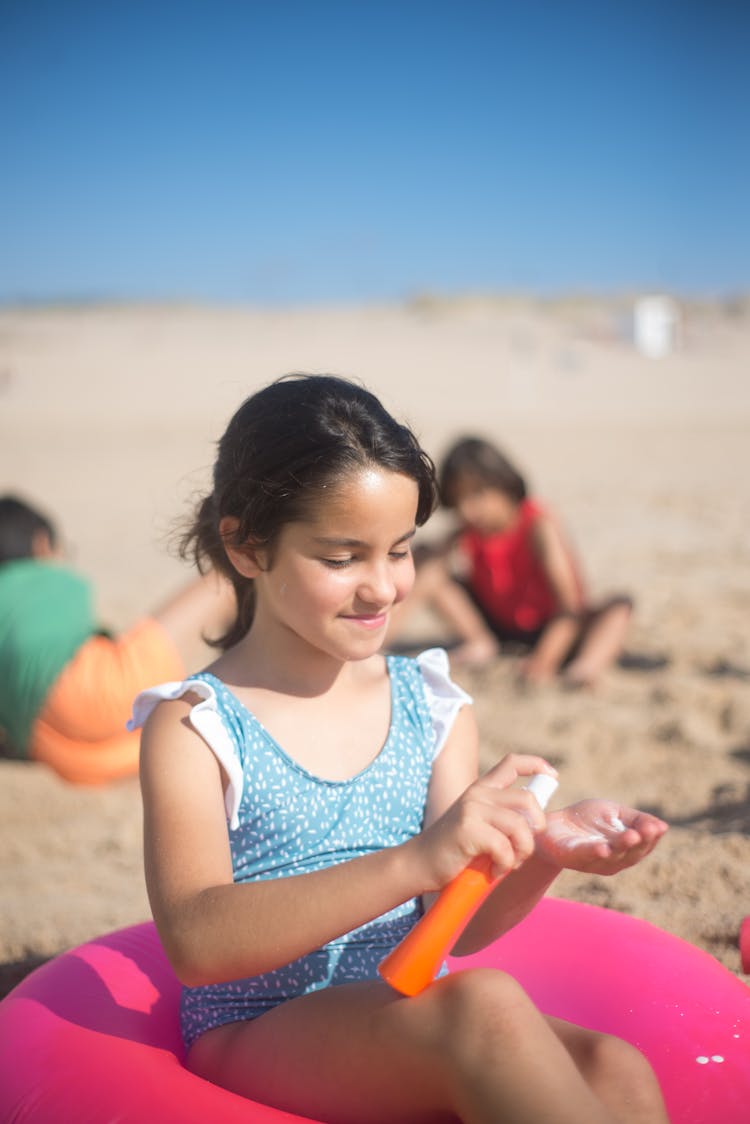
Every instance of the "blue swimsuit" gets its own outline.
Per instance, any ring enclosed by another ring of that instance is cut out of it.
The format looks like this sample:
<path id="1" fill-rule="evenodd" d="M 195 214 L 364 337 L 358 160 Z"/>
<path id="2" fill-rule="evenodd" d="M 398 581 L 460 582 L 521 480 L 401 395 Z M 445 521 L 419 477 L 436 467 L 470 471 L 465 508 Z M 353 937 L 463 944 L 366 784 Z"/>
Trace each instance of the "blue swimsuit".
<path id="1" fill-rule="evenodd" d="M 211 673 L 201 673 L 181 683 L 166 684 L 141 694 L 135 702 L 133 726 L 141 725 L 157 702 L 192 691 L 204 697 L 191 711 L 190 721 L 212 748 L 230 778 L 226 798 L 234 882 L 285 877 L 313 871 L 407 841 L 421 831 L 433 762 L 449 733 L 456 713 L 470 698 L 449 679 L 446 653 L 434 648 L 414 660 L 403 657 L 386 657 L 391 686 L 391 721 L 386 741 L 376 758 L 358 775 L 342 782 L 318 778 L 295 762 L 230 690 Z M 377 965 L 413 926 L 423 909 L 416 897 L 293 962 L 261 975 L 215 985 L 183 988 L 181 1008 L 182 1033 L 188 1048 L 202 1032 L 225 1023 L 255 1018 L 288 999 L 329 986 L 376 977 Z"/>

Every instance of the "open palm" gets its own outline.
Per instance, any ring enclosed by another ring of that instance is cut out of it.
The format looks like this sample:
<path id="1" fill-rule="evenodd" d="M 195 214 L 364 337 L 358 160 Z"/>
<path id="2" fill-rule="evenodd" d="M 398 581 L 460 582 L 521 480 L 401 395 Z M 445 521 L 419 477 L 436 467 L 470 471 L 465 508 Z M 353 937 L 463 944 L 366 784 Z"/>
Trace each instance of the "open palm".
<path id="1" fill-rule="evenodd" d="M 667 824 L 655 816 L 603 799 L 587 799 L 555 812 L 547 813 L 546 829 L 537 836 L 536 852 L 559 867 L 590 873 L 609 875 L 634 865 L 651 852 L 668 828 Z"/>

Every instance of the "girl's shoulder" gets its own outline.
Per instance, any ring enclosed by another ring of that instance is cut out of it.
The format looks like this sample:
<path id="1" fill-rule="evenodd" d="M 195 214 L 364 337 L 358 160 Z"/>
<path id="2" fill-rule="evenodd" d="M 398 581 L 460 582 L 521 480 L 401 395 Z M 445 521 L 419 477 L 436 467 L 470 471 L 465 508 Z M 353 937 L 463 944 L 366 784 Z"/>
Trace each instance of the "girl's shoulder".
<path id="1" fill-rule="evenodd" d="M 530 499 L 523 502 L 528 505 L 527 512 L 524 519 L 525 532 L 531 536 L 536 545 L 541 545 L 549 541 L 558 541 L 564 537 L 559 519 L 554 511 L 545 503 L 536 499 Z"/>
<path id="2" fill-rule="evenodd" d="M 212 674 L 205 672 L 201 672 L 184 680 L 167 682 L 159 684 L 140 692 L 134 700 L 132 715 L 126 724 L 128 730 L 132 731 L 142 727 L 160 703 L 184 700 L 194 707 L 199 707 L 204 703 L 209 703 L 209 709 L 214 708 L 217 700 L 217 688 L 221 685 Z"/>
<path id="3" fill-rule="evenodd" d="M 522 514 L 519 523 L 519 534 L 526 542 L 531 544 L 536 550 L 543 548 L 545 544 L 559 538 L 560 534 L 558 521 L 549 506 L 539 499 L 533 497 L 525 499 L 522 503 Z"/>
<path id="4" fill-rule="evenodd" d="M 548 505 L 541 498 L 534 496 L 528 496 L 520 503 L 520 512 L 522 519 L 529 523 L 537 521 L 540 519 L 550 517 L 551 513 Z"/>
<path id="5" fill-rule="evenodd" d="M 442 648 L 429 648 L 414 657 L 400 656 L 388 656 L 388 665 L 394 690 L 405 689 L 418 697 L 424 712 L 427 726 L 431 729 L 433 738 L 433 757 L 439 753 L 449 734 L 459 710 L 473 703 L 472 697 L 452 679 L 447 652 Z"/>
<path id="6" fill-rule="evenodd" d="M 420 677 L 426 688 L 436 694 L 456 694 L 470 701 L 470 696 L 453 681 L 447 650 L 441 647 L 432 647 L 422 651 L 413 657 L 389 657 L 389 661 L 403 660 L 405 664 L 413 668 Z"/>
<path id="7" fill-rule="evenodd" d="M 227 774 L 228 784 L 225 793 L 225 803 L 230 826 L 236 827 L 238 823 L 237 814 L 242 787 L 242 768 L 231 735 L 223 718 L 221 696 L 227 691 L 222 682 L 210 672 L 205 671 L 180 681 L 170 681 L 153 687 L 141 692 L 134 701 L 132 715 L 126 726 L 131 731 L 143 727 L 154 712 L 162 704 L 170 705 L 181 701 L 185 703 L 190 727 L 200 736 L 217 758 Z"/>

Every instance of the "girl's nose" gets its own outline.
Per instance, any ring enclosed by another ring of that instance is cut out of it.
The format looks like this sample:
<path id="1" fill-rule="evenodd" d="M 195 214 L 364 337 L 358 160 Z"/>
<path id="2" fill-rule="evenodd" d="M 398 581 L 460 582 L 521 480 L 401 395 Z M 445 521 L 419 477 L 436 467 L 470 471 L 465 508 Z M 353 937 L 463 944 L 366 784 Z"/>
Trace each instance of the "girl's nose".
<path id="1" fill-rule="evenodd" d="M 368 567 L 367 573 L 363 575 L 357 591 L 358 597 L 368 604 L 373 604 L 379 607 L 390 605 L 396 598 L 396 583 L 388 563 L 378 563 Z"/>
<path id="2" fill-rule="evenodd" d="M 470 526 L 477 521 L 479 510 L 479 505 L 474 497 L 469 496 L 461 499 L 457 502 L 455 509 L 460 521 Z"/>

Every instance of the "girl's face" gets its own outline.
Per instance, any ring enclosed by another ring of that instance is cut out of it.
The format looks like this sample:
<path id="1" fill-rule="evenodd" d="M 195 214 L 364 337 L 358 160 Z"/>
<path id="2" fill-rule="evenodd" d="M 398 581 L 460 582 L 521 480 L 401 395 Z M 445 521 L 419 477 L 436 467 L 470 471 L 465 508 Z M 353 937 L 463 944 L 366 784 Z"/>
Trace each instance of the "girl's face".
<path id="1" fill-rule="evenodd" d="M 266 558 L 259 557 L 263 570 L 256 578 L 256 616 L 253 628 L 272 625 L 339 660 L 354 660 L 369 657 L 382 646 L 391 609 L 405 598 L 415 581 L 410 542 L 414 534 L 418 494 L 417 482 L 404 475 L 372 466 L 352 475 L 331 489 L 305 521 L 286 525 Z"/>
<path id="2" fill-rule="evenodd" d="M 468 473 L 458 477 L 453 483 L 452 488 L 453 505 L 460 520 L 465 526 L 485 535 L 505 531 L 515 521 L 518 511 L 518 504 L 514 499 L 501 489 L 488 483 L 478 476 Z"/>

